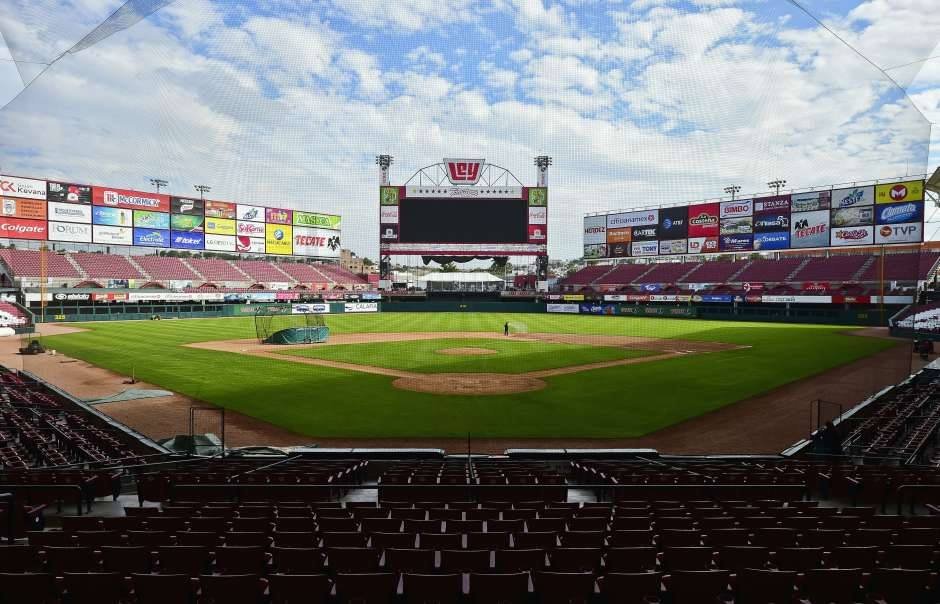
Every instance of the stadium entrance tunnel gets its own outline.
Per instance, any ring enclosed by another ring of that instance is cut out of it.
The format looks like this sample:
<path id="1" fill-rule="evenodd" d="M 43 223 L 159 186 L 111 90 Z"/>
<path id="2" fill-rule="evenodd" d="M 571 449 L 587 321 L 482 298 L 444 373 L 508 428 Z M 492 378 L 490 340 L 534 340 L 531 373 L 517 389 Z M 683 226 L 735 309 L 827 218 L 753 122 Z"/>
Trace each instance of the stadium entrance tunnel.
<path id="1" fill-rule="evenodd" d="M 262 342 L 265 344 L 279 344 L 286 345 L 319 343 L 326 342 L 329 336 L 329 328 L 325 326 L 317 326 L 315 327 L 296 327 L 283 329 L 272 334 Z"/>

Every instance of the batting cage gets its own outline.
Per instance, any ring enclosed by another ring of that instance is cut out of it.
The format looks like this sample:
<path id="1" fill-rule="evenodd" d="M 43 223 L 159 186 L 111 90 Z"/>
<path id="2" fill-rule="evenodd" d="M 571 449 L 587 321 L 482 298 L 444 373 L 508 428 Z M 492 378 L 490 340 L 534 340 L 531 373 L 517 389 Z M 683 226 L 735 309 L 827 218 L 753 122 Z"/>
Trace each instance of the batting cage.
<path id="1" fill-rule="evenodd" d="M 261 344 L 306 344 L 325 342 L 329 335 L 329 329 L 326 325 L 323 315 L 315 312 L 312 306 L 304 304 L 276 306 L 263 306 L 257 309 L 255 315 L 255 325 L 257 341 Z"/>

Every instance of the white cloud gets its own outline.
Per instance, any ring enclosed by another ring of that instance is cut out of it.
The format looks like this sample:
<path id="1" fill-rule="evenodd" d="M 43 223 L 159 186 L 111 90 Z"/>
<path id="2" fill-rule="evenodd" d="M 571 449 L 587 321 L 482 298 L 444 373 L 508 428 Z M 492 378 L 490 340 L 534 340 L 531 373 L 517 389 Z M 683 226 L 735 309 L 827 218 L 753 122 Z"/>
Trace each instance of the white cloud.
<path id="1" fill-rule="evenodd" d="M 440 69 L 447 65 L 447 61 L 444 56 L 440 53 L 432 51 L 427 45 L 422 45 L 410 50 L 406 57 L 411 64 L 425 65 Z"/>
<path id="2" fill-rule="evenodd" d="M 369 27 L 380 29 L 389 27 L 414 32 L 447 24 L 474 21 L 479 17 L 472 0 L 397 0 L 393 2 L 385 2 L 354 0 L 331 0 L 332 4 L 345 16 Z"/>

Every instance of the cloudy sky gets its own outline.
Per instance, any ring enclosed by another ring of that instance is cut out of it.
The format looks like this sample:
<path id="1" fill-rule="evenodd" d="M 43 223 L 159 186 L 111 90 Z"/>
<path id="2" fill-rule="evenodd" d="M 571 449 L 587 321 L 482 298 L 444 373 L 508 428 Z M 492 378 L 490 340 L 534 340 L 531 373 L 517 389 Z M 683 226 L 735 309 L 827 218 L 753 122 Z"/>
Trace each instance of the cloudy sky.
<path id="1" fill-rule="evenodd" d="M 344 216 L 344 244 L 361 254 L 376 256 L 378 223 L 376 153 L 394 154 L 393 181 L 401 183 L 420 167 L 454 156 L 483 157 L 510 170 L 526 184 L 534 181 L 533 155 L 548 154 L 555 158 L 550 179 L 550 255 L 569 258 L 581 254 L 581 218 L 586 212 L 714 198 L 730 183 L 758 193 L 775 177 L 799 188 L 924 173 L 940 164 L 940 134 L 930 143 L 931 121 L 940 120 L 940 57 L 940 14 L 933 0 L 806 0 L 798 5 L 782 0 L 633 0 L 397 0 L 393 1 L 195 0 L 0 0 L 0 170 L 6 173 L 148 189 L 151 176 L 167 179 L 172 193 L 191 194 L 193 184 L 210 184 L 213 198 L 340 213 Z"/>

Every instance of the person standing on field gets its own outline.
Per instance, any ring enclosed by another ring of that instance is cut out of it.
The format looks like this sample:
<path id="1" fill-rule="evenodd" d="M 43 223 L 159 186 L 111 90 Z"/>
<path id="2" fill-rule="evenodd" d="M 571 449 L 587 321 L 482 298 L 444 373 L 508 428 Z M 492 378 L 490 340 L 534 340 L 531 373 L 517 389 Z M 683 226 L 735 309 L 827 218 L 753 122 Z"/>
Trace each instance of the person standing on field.
<path id="1" fill-rule="evenodd" d="M 509 324 L 507 321 L 504 325 L 504 336 L 508 336 L 509 334 Z"/>

